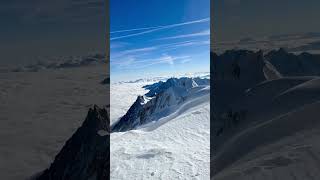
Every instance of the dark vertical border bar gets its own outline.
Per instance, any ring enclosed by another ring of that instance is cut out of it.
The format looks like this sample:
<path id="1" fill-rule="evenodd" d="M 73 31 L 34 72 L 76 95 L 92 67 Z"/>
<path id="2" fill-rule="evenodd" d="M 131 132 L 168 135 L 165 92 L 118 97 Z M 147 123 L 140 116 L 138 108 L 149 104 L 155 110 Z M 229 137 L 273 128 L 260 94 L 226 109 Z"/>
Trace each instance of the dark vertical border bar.
<path id="1" fill-rule="evenodd" d="M 109 4 L 109 0 L 106 0 L 106 21 L 106 59 L 107 62 L 106 63 L 107 69 L 106 67 L 107 73 L 106 71 L 107 77 L 108 80 L 109 78 L 109 84 L 107 87 L 107 95 L 108 97 L 107 102 L 107 106 L 109 119 L 110 120 L 110 71 L 111 73 L 110 68 L 110 12 L 109 8 L 110 8 Z M 109 134 L 107 139 L 108 143 L 108 167 L 107 165 L 108 178 L 106 179 L 110 179 L 110 136 Z M 108 129 L 110 134 L 110 121 L 109 121 L 109 125 Z"/>
<path id="2" fill-rule="evenodd" d="M 214 124 L 213 125 L 214 120 L 213 109 L 214 109 L 213 104 L 213 94 L 212 94 L 214 90 L 213 91 L 214 86 L 212 86 L 213 78 L 213 72 L 212 74 L 214 68 L 213 67 L 213 56 L 214 36 L 213 38 L 214 30 L 214 26 L 213 19 L 214 21 L 213 8 L 213 0 L 211 0 L 210 3 L 210 84 L 211 82 L 210 87 L 211 87 L 210 92 L 210 179 L 213 179 L 214 169 L 213 170 L 214 164 L 213 160 L 214 150 L 214 145 L 213 132 L 212 132 Z"/>

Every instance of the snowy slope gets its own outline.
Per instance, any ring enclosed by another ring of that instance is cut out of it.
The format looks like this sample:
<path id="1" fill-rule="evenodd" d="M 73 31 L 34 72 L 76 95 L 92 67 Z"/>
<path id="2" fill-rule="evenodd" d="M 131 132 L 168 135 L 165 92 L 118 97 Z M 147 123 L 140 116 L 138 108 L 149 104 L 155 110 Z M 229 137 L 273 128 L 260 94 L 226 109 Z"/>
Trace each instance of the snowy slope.
<path id="1" fill-rule="evenodd" d="M 269 80 L 278 79 L 282 77 L 282 76 L 277 70 L 269 61 L 265 60 L 264 63 L 265 61 L 265 65 L 263 69 L 264 75 L 268 81 Z"/>
<path id="2" fill-rule="evenodd" d="M 291 179 L 296 176 L 305 179 L 311 179 L 306 174 L 302 175 L 292 175 L 289 173 L 306 173 L 307 169 L 300 167 L 301 163 L 299 160 L 287 156 L 291 153 L 295 153 L 296 149 L 286 149 L 283 155 L 272 153 L 272 144 L 277 143 L 277 147 L 281 146 L 291 145 L 282 139 L 288 139 L 294 142 L 298 133 L 306 134 L 306 132 L 319 128 L 319 120 L 320 82 L 319 77 L 292 77 L 288 78 L 282 78 L 261 83 L 249 90 L 236 100 L 232 107 L 233 111 L 239 111 L 239 107 L 247 109 L 247 118 L 241 119 L 238 125 L 225 128 L 223 134 L 216 138 L 216 153 L 214 158 L 216 175 L 215 179 L 233 179 L 235 174 L 244 178 L 259 179 L 264 177 L 256 178 L 259 176 L 269 176 L 265 179 L 283 178 L 285 177 Z M 312 143 L 315 147 L 317 145 L 317 141 L 310 142 L 306 138 L 300 141 L 302 146 L 311 144 L 303 144 L 306 142 Z M 301 155 L 301 161 L 311 166 L 312 162 Z M 270 166 L 263 167 L 258 165 L 267 162 L 272 162 Z M 312 146 L 309 151 L 316 151 L 320 150 Z M 318 134 L 310 134 L 314 137 Z M 263 148 L 263 152 L 258 150 Z M 278 173 L 282 169 L 283 173 Z"/>
<path id="3" fill-rule="evenodd" d="M 209 85 L 209 79 L 193 78 L 181 77 L 183 78 L 171 78 L 164 82 L 158 82 L 148 86 L 144 86 L 145 88 L 147 87 L 150 91 L 143 96 L 138 96 L 135 101 L 126 113 L 125 115 L 120 118 L 118 122 L 114 123 L 111 128 L 113 132 L 120 132 L 134 129 L 140 126 L 148 123 L 153 121 L 157 121 L 163 117 L 169 116 L 190 101 L 195 102 L 195 99 L 202 97 L 207 94 L 209 94 L 209 89 L 207 88 Z M 195 103 L 193 103 L 193 105 L 198 105 Z"/>
<path id="4" fill-rule="evenodd" d="M 111 133 L 110 139 L 111 155 L 110 161 L 111 167 L 111 179 L 209 179 L 210 143 L 210 101 L 210 85 L 195 87 L 189 92 L 187 100 L 180 104 L 173 104 L 167 114 L 160 116 L 153 116 L 160 118 L 157 120 L 138 127 L 137 129 L 123 132 L 117 132 Z M 117 92 L 111 99 L 118 97 L 125 97 L 128 91 L 122 90 Z M 122 83 L 113 87 L 128 89 L 128 83 Z M 111 114 L 116 106 L 121 107 L 116 101 L 112 101 L 114 105 L 111 104 Z M 130 83 L 130 86 L 138 86 L 143 87 L 138 83 Z M 134 102 L 133 98 L 121 98 L 129 101 Z M 168 90 L 172 93 L 172 86 Z M 126 104 L 130 104 L 128 101 Z"/>
<path id="5" fill-rule="evenodd" d="M 320 175 L 314 168 L 310 171 L 311 167 L 319 167 L 319 145 L 316 139 L 319 135 L 320 84 L 319 69 L 317 56 L 305 53 L 298 55 L 287 53 L 283 48 L 260 56 L 253 52 L 240 50 L 229 51 L 219 56 L 214 54 L 213 58 L 216 69 L 213 80 L 214 87 L 213 91 L 215 112 L 212 137 L 215 143 L 213 174 L 213 178 L 217 180 L 250 179 L 316 179 Z M 242 72 L 239 78 L 232 77 L 232 68 L 236 67 L 237 62 Z M 247 62 L 249 66 L 245 66 L 240 62 Z M 243 70 L 247 73 L 242 74 Z"/>
<path id="6" fill-rule="evenodd" d="M 208 179 L 210 170 L 209 168 L 210 158 L 210 121 L 209 117 L 210 107 L 209 100 L 195 107 L 194 107 L 172 119 L 163 125 L 159 126 L 153 124 L 142 129 L 116 133 L 112 133 L 110 138 L 111 146 L 111 156 L 110 160 L 111 168 L 111 179 L 200 179 Z"/>
<path id="7" fill-rule="evenodd" d="M 278 49 L 268 53 L 261 51 L 256 52 L 245 50 L 229 50 L 222 54 L 218 55 L 213 53 L 212 59 L 213 69 L 213 75 L 212 84 L 214 84 L 213 95 L 214 100 L 213 103 L 215 108 L 214 110 L 217 117 L 215 121 L 216 125 L 214 131 L 221 131 L 223 130 L 218 130 L 222 121 L 229 115 L 231 118 L 231 111 L 244 114 L 248 111 L 247 104 L 256 109 L 250 111 L 257 115 L 256 110 L 263 110 L 265 105 L 269 104 L 268 108 L 275 109 L 279 107 L 270 105 L 273 96 L 267 96 L 274 92 L 277 93 L 277 88 L 289 86 L 299 82 L 311 78 L 319 73 L 319 60 L 318 55 L 315 55 L 304 53 L 297 55 L 287 52 L 283 49 Z M 250 90 L 262 90 L 261 94 L 252 97 Z M 261 101 L 256 101 L 256 99 L 261 99 Z M 278 85 L 269 85 L 273 83 Z M 268 88 L 269 90 L 263 89 Z"/>
<path id="8" fill-rule="evenodd" d="M 220 179 L 231 180 L 236 176 L 241 179 L 316 179 L 319 177 L 320 147 L 318 142 L 320 125 L 318 120 L 320 104 L 318 100 L 316 103 L 309 104 L 283 115 L 279 117 L 253 127 L 248 128 L 237 135 L 228 144 L 230 145 L 223 152 L 217 155 L 216 159 L 224 160 L 225 164 L 236 156 L 240 157 L 235 161 L 225 169 L 219 172 L 215 177 L 218 180 Z M 244 143 L 248 144 L 243 147 Z"/>
<path id="9" fill-rule="evenodd" d="M 171 77 L 150 77 L 148 78 L 129 81 L 113 82 L 111 82 L 110 91 L 110 102 L 112 102 L 110 106 L 111 109 L 110 114 L 110 120 L 111 124 L 112 124 L 121 118 L 127 112 L 130 107 L 135 101 L 139 95 L 143 95 L 146 94 L 149 90 L 143 86 L 151 85 L 160 81 L 165 81 Z M 199 73 L 194 73 L 184 74 L 176 76 L 177 77 L 195 77 L 206 78 L 210 77 L 210 74 L 206 72 L 197 72 Z"/>

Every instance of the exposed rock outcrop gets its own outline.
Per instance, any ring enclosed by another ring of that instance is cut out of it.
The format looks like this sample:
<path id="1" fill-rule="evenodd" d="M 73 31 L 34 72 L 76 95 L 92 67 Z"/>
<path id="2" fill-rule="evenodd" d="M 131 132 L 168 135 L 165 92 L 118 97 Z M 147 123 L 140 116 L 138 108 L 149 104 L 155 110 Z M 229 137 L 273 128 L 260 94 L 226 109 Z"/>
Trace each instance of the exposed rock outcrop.
<path id="1" fill-rule="evenodd" d="M 95 180 L 109 179 L 109 174 L 110 168 L 109 161 L 110 159 L 109 154 L 110 138 L 109 134 L 110 130 L 109 125 L 109 116 L 107 110 L 95 106 L 90 108 L 86 118 L 82 125 L 65 144 L 61 151 L 59 152 L 51 166 L 42 173 L 35 179 L 40 180 L 86 180 L 90 179 Z"/>
<path id="2" fill-rule="evenodd" d="M 164 82 L 159 82 L 149 85 L 143 87 L 150 91 L 143 96 L 139 96 L 124 116 L 119 119 L 112 127 L 112 132 L 118 132 L 130 130 L 134 129 L 139 126 L 148 123 L 152 121 L 156 121 L 162 117 L 169 115 L 178 105 L 180 105 L 188 99 L 192 93 L 191 90 L 197 87 L 202 86 L 209 85 L 209 79 L 191 78 L 184 77 L 182 78 L 171 78 Z"/>

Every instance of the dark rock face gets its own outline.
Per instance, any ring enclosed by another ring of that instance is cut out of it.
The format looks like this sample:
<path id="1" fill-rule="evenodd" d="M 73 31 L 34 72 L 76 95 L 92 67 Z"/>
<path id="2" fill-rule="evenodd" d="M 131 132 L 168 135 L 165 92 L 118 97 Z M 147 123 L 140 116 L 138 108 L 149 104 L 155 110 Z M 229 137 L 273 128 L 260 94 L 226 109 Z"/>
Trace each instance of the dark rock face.
<path id="1" fill-rule="evenodd" d="M 281 48 L 282 49 L 272 51 L 265 55 L 265 58 L 274 66 L 275 66 L 278 71 L 285 76 L 319 76 L 320 74 L 320 55 L 306 53 L 306 52 L 302 53 L 298 55 L 291 53 L 290 53 L 285 50 Z"/>
<path id="2" fill-rule="evenodd" d="M 263 81 L 278 79 L 272 82 L 273 87 L 280 89 L 286 90 L 286 84 L 282 86 L 281 81 L 292 78 L 292 87 L 298 84 L 309 80 L 313 78 L 312 76 L 320 75 L 320 55 L 305 53 L 298 54 L 289 53 L 284 48 L 266 53 L 244 50 L 231 50 L 219 55 L 211 52 L 211 82 L 212 86 L 211 91 L 211 138 L 215 145 L 215 149 L 211 149 L 211 162 L 213 175 L 220 170 L 225 167 L 224 163 L 224 159 L 215 159 L 215 156 L 224 150 L 223 147 L 226 141 L 233 136 L 236 132 L 240 132 L 243 128 L 257 120 L 271 119 L 270 117 L 288 112 L 288 109 L 296 109 L 295 103 L 288 103 L 292 98 L 281 101 L 286 105 L 280 105 L 280 100 L 272 104 L 271 100 L 267 93 L 273 93 L 273 89 L 262 91 L 264 93 L 258 102 L 256 98 L 259 96 L 254 96 L 257 89 L 268 83 Z M 262 110 L 271 112 L 267 116 Z M 275 72 L 279 72 L 281 76 L 277 76 Z M 264 99 L 263 95 L 269 98 Z M 267 89 L 267 85 L 262 87 Z"/>
<path id="3" fill-rule="evenodd" d="M 96 180 L 109 179 L 110 169 L 109 160 L 110 162 L 110 148 L 109 150 L 110 142 L 110 138 L 109 134 L 110 130 L 109 125 L 109 116 L 107 110 L 95 106 L 90 108 L 86 118 L 82 125 L 65 144 L 61 151 L 59 152 L 51 166 L 35 179 L 40 180 L 86 180 L 91 179 Z"/>
<path id="4" fill-rule="evenodd" d="M 105 78 L 102 82 L 101 80 L 101 84 L 106 85 L 106 84 L 110 84 L 110 78 Z"/>
<path id="5" fill-rule="evenodd" d="M 209 85 L 210 81 L 209 79 L 193 78 L 181 77 L 183 78 L 171 78 L 164 82 L 161 81 L 153 84 L 144 86 L 144 88 L 150 91 L 143 96 L 139 96 L 123 117 L 117 122 L 112 126 L 112 132 L 121 132 L 130 130 L 134 129 L 138 126 L 146 124 L 152 121 L 156 121 L 162 117 L 164 117 L 170 113 L 170 107 L 178 105 L 186 101 L 188 97 L 189 90 L 193 88 L 198 86 Z"/>
<path id="6" fill-rule="evenodd" d="M 211 115 L 211 142 L 214 142 L 215 146 L 214 151 L 211 147 L 211 167 L 212 175 L 214 175 L 221 163 L 215 159 L 216 154 L 221 145 L 220 141 L 225 140 L 222 136 L 228 131 L 231 123 L 236 125 L 240 122 L 242 122 L 245 116 L 245 110 L 238 111 L 231 108 L 231 104 L 235 101 L 248 89 L 266 80 L 264 72 L 265 62 L 264 56 L 262 51 L 257 52 L 245 50 L 229 50 L 224 53 L 219 55 L 211 52 L 211 82 L 212 86 L 211 91 Z"/>
<path id="7" fill-rule="evenodd" d="M 255 52 L 246 50 L 229 50 L 224 53 L 220 55 L 214 54 L 211 55 L 212 60 L 214 80 L 242 80 L 249 81 L 253 84 L 265 79 L 263 72 L 264 62 L 264 57 L 262 51 Z"/>
<path id="8" fill-rule="evenodd" d="M 146 96 L 151 97 L 155 95 L 157 92 L 158 94 L 160 90 L 161 92 L 161 85 L 165 84 L 164 83 L 163 81 L 159 81 L 159 82 L 149 85 L 146 85 L 142 87 L 145 89 L 150 91 L 146 94 Z"/>
<path id="9" fill-rule="evenodd" d="M 265 66 L 264 56 L 262 51 L 256 52 L 244 50 L 229 50 L 223 54 L 219 55 L 212 53 L 211 56 L 211 62 L 212 66 L 211 73 L 212 77 L 211 79 L 211 83 L 213 86 L 212 90 L 213 94 L 212 93 L 215 114 L 218 114 L 229 109 L 228 105 L 233 101 L 247 89 L 257 84 L 266 80 L 263 70 Z"/>
<path id="10" fill-rule="evenodd" d="M 186 89 L 190 89 L 193 85 L 193 83 L 196 83 L 198 85 L 207 85 L 209 84 L 209 80 L 208 79 L 194 78 L 183 77 L 181 78 L 171 78 L 169 79 L 165 82 L 161 81 L 153 84 L 144 86 L 145 89 L 149 90 L 149 92 L 145 94 L 148 97 L 152 97 L 158 94 L 162 93 L 168 89 L 172 87 L 176 87 Z"/>
<path id="11" fill-rule="evenodd" d="M 133 105 L 132 105 L 124 116 L 120 119 L 118 123 L 117 123 L 112 127 L 112 131 L 114 132 L 118 132 L 130 130 L 131 129 L 141 123 L 136 121 L 139 117 L 143 109 L 143 105 L 142 104 L 144 101 L 144 97 L 142 96 L 138 96 L 136 100 Z"/>

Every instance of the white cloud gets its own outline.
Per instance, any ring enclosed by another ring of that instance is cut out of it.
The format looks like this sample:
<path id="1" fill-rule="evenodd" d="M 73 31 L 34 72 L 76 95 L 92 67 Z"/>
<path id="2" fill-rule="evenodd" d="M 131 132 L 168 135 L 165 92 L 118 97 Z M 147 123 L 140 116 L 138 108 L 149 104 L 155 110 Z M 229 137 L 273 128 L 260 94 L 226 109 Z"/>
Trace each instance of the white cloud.
<path id="1" fill-rule="evenodd" d="M 112 42 L 114 43 L 110 43 L 110 49 L 122 48 L 128 45 L 128 43 L 124 42 Z"/>
<path id="2" fill-rule="evenodd" d="M 152 47 L 141 48 L 126 50 L 122 52 L 126 54 L 141 52 L 151 51 L 156 49 L 158 48 L 154 46 Z"/>
<path id="3" fill-rule="evenodd" d="M 179 61 L 181 63 L 185 63 L 190 61 L 191 60 L 190 56 L 172 56 L 165 54 L 164 53 L 161 57 L 152 59 L 144 59 L 138 60 L 138 59 L 133 57 L 129 57 L 122 61 L 113 61 L 112 64 L 117 66 L 122 69 L 139 69 L 144 68 L 155 65 L 159 64 L 163 64 L 174 65 L 176 61 Z"/>
<path id="4" fill-rule="evenodd" d="M 161 30 L 166 29 L 168 29 L 176 27 L 182 26 L 199 23 L 207 22 L 211 19 L 209 18 L 203 18 L 205 19 L 194 20 L 196 21 L 191 21 L 180 23 L 173 24 L 169 25 L 159 26 L 152 27 L 140 28 L 131 29 L 115 31 L 110 32 L 110 33 L 123 32 L 128 32 L 142 30 L 146 30 L 141 32 L 137 33 L 129 34 L 121 36 L 113 37 L 110 38 L 110 40 L 114 40 L 137 36 L 145 34 L 150 33 Z"/>
<path id="5" fill-rule="evenodd" d="M 183 59 L 179 62 L 183 64 L 186 63 L 187 63 L 191 61 L 191 58 L 185 58 L 187 59 Z"/>
<path id="6" fill-rule="evenodd" d="M 113 52 L 109 55 L 111 55 L 111 61 L 113 61 L 115 59 L 125 58 L 127 56 L 131 56 L 129 55 L 133 56 L 137 55 L 137 52 L 140 56 L 143 53 L 147 53 L 151 51 L 155 50 L 159 47 L 154 46 L 150 46 L 152 47 L 140 48 L 132 49 L 120 51 L 121 52 Z"/>
<path id="7" fill-rule="evenodd" d="M 185 47 L 192 46 L 208 45 L 211 42 L 208 40 L 203 41 L 199 41 L 193 40 L 195 41 L 185 41 L 172 43 L 162 44 L 154 46 L 142 48 L 138 48 L 125 50 L 117 52 L 112 52 L 111 55 L 111 62 L 112 64 L 121 66 L 130 65 L 134 64 L 134 65 L 146 63 L 142 66 L 148 66 L 156 64 L 163 63 L 174 64 L 174 61 L 178 59 L 180 60 L 184 59 L 183 63 L 188 62 L 190 58 L 189 56 L 177 56 L 173 57 L 166 55 L 169 50 L 172 50 Z M 150 59 L 146 59 L 142 57 L 151 53 L 151 52 L 164 53 L 162 57 L 160 58 Z"/>
<path id="8" fill-rule="evenodd" d="M 160 26 L 155 26 L 153 27 L 139 28 L 130 29 L 120 30 L 115 31 L 111 31 L 110 34 L 120 33 L 129 32 L 136 31 L 147 30 L 160 28 Z"/>
<path id="9" fill-rule="evenodd" d="M 184 47 L 196 45 L 209 45 L 210 43 L 210 41 L 208 40 L 204 41 L 186 41 L 178 43 L 176 43 L 171 45 L 165 46 L 168 48 L 175 48 Z"/>
<path id="10" fill-rule="evenodd" d="M 163 56 L 163 57 L 161 61 L 158 63 L 167 63 L 171 65 L 175 64 L 174 63 L 174 58 L 172 56 L 164 55 Z"/>
<path id="11" fill-rule="evenodd" d="M 123 59 L 120 61 L 112 61 L 111 63 L 114 65 L 118 65 L 120 67 L 126 67 L 135 63 L 136 59 L 135 57 L 131 56 L 127 56 L 127 57 Z"/>
<path id="12" fill-rule="evenodd" d="M 175 39 L 186 38 L 193 37 L 206 36 L 210 35 L 210 29 L 206 30 L 200 32 L 187 34 L 174 36 L 161 38 L 157 39 L 158 40 L 164 40 Z"/>

